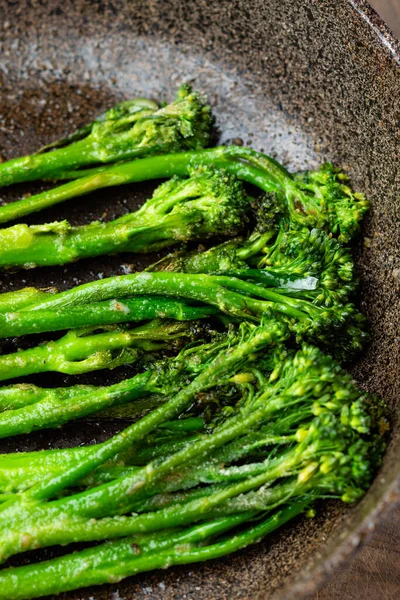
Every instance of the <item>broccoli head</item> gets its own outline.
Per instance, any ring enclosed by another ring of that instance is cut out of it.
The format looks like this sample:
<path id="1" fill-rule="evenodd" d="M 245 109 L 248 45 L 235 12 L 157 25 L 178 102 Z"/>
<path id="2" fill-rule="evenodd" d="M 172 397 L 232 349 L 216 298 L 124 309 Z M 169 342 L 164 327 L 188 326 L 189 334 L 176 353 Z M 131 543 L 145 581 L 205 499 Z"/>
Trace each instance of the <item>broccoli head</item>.
<path id="1" fill-rule="evenodd" d="M 330 306 L 337 302 L 345 302 L 354 291 L 357 284 L 354 261 L 349 249 L 340 245 L 337 240 L 331 237 L 323 230 L 303 228 L 295 230 L 287 230 L 282 226 L 273 244 L 263 246 L 261 253 L 250 260 L 258 259 L 257 269 L 265 269 L 277 275 L 299 277 L 315 277 L 318 282 L 314 290 L 308 291 L 305 297 L 320 305 Z"/>
<path id="2" fill-rule="evenodd" d="M 95 118 L 93 122 L 86 124 L 67 136 L 49 144 L 41 148 L 36 154 L 63 147 L 87 137 L 94 131 L 99 128 L 111 132 L 121 131 L 132 126 L 137 120 L 150 116 L 160 109 L 159 105 L 154 101 L 144 98 L 138 97 L 117 104 L 110 109 L 102 113 Z"/>
<path id="3" fill-rule="evenodd" d="M 323 354 L 317 347 L 306 344 L 296 352 L 279 347 L 267 350 L 268 358 L 256 360 L 246 374 L 253 374 L 253 378 L 235 375 L 235 388 L 243 389 L 231 397 L 235 404 L 223 405 L 208 425 L 208 432 L 216 437 L 239 421 L 243 424 L 244 434 L 210 456 L 212 464 L 224 464 L 218 477 L 245 478 L 264 474 L 268 484 L 234 501 L 233 511 L 248 502 L 249 507 L 264 510 L 271 508 L 270 503 L 286 501 L 287 497 L 310 497 L 310 500 L 326 496 L 336 496 L 346 502 L 353 502 L 366 491 L 381 461 L 387 441 L 387 427 L 382 428 L 382 418 L 387 424 L 385 404 L 359 389 L 353 379 L 331 356 Z M 252 426 L 250 431 L 244 427 L 251 422 Z"/>
<path id="4" fill-rule="evenodd" d="M 335 235 L 341 243 L 346 243 L 358 232 L 360 223 L 370 205 L 362 194 L 353 192 L 349 186 L 347 176 L 329 163 L 322 166 L 319 170 L 291 175 L 284 167 L 268 156 L 248 148 L 229 146 L 201 152 L 193 159 L 199 164 L 206 164 L 213 159 L 215 165 L 219 164 L 234 173 L 239 177 L 269 193 L 274 192 L 280 203 L 289 229 L 304 227 L 324 229 L 330 234 Z"/>
<path id="5" fill-rule="evenodd" d="M 354 271 L 354 262 L 349 249 L 342 246 L 322 230 L 304 228 L 286 231 L 284 222 L 280 221 L 280 230 L 273 227 L 263 233 L 256 228 L 247 239 L 237 238 L 203 251 L 179 252 L 166 257 L 148 269 L 156 271 L 170 271 L 192 273 L 209 273 L 230 275 L 242 278 L 254 279 L 270 287 L 284 288 L 299 297 L 309 300 L 318 305 L 330 306 L 339 302 L 346 302 L 355 290 L 357 282 Z"/>
<path id="6" fill-rule="evenodd" d="M 369 202 L 362 193 L 352 191 L 348 184 L 349 178 L 339 169 L 335 167 L 330 163 L 326 163 L 319 169 L 315 171 L 307 171 L 295 175 L 295 180 L 300 190 L 306 194 L 314 197 L 316 201 L 315 208 L 315 219 L 327 218 L 330 232 L 336 236 L 340 242 L 347 243 L 358 233 L 361 222 L 369 208 Z"/>
<path id="7" fill-rule="evenodd" d="M 215 170 L 211 168 L 203 168 L 195 170 L 191 170 L 189 179 L 182 179 L 175 177 L 160 185 L 155 191 L 152 198 L 145 203 L 142 208 L 135 213 L 122 218 L 120 222 L 126 223 L 132 219 L 136 227 L 148 227 L 150 232 L 154 229 L 164 229 L 169 238 L 172 237 L 176 240 L 186 241 L 190 239 L 220 234 L 227 235 L 234 235 L 244 227 L 248 220 L 247 214 L 249 207 L 249 201 L 242 184 L 237 178 L 222 170 Z"/>

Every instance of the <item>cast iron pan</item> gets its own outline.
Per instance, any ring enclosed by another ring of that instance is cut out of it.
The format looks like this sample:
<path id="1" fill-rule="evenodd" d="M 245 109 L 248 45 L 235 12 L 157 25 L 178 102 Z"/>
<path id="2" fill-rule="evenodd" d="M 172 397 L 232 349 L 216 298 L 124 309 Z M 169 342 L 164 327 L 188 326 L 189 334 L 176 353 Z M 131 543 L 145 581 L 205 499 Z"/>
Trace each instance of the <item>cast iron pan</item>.
<path id="1" fill-rule="evenodd" d="M 365 226 L 365 241 L 356 248 L 362 283 L 362 307 L 370 321 L 374 341 L 353 370 L 361 385 L 386 397 L 393 409 L 394 436 L 382 469 L 364 500 L 355 508 L 345 510 L 334 503 L 323 506 L 315 520 L 300 519 L 255 547 L 219 561 L 140 576 L 116 585 L 60 595 L 63 600 L 162 599 L 300 598 L 308 595 L 351 554 L 399 498 L 399 440 L 398 425 L 400 374 L 400 184 L 398 147 L 400 140 L 400 47 L 373 11 L 361 0 L 221 0 L 214 2 L 199 0 L 96 1 L 0 0 L 0 152 L 5 159 L 27 153 L 68 132 L 118 100 L 138 95 L 170 99 L 181 81 L 188 81 L 207 93 L 214 108 L 222 142 L 233 141 L 268 152 L 292 168 L 314 167 L 328 158 L 348 169 L 355 184 L 369 196 L 374 204 Z M 85 261 L 68 267 L 1 276 L 1 290 L 15 289 L 27 284 L 66 287 L 148 264 L 141 258 L 129 255 Z M 97 218 L 112 218 L 136 207 L 152 189 L 152 184 L 123 187 L 74 200 L 30 218 L 31 223 L 67 218 L 75 224 Z M 121 422 L 75 423 L 55 432 L 15 439 L 1 448 L 22 450 L 100 441 L 122 427 Z M 132 372 L 127 368 L 121 372 L 100 372 L 86 380 L 102 384 Z M 21 186 L 10 191 L 0 190 L 2 201 L 18 197 L 29 188 Z M 45 386 L 60 383 L 60 378 L 46 375 L 36 380 Z M 3 345 L 3 352 L 16 347 L 13 341 Z M 52 555 L 58 549 L 37 556 Z"/>

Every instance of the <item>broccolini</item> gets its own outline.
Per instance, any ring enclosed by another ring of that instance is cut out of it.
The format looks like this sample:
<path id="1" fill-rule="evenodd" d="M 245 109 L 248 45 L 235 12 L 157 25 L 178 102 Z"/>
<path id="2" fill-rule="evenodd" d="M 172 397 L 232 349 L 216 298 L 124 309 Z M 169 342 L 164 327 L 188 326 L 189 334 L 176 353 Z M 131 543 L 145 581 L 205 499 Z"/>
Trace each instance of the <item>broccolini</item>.
<path id="1" fill-rule="evenodd" d="M 195 239 L 206 239 L 211 236 L 220 234 L 233 236 L 245 226 L 247 220 L 248 200 L 240 182 L 230 175 L 221 171 L 203 169 L 197 172 L 193 171 L 188 179 L 174 178 L 164 183 L 155 190 L 152 198 L 136 211 L 125 215 L 111 222 L 93 222 L 88 225 L 72 226 L 66 221 L 30 226 L 23 224 L 0 230 L 0 266 L 13 268 L 18 267 L 29 268 L 69 263 L 86 257 L 123 252 L 145 253 L 155 251 L 171 245 Z"/>
<path id="2" fill-rule="evenodd" d="M 348 185 L 346 176 L 330 164 L 322 166 L 320 170 L 301 176 L 293 176 L 281 165 L 268 156 L 250 149 L 229 146 L 203 150 L 156 156 L 109 167 L 91 170 L 90 174 L 45 192 L 0 207 L 0 223 L 4 223 L 71 198 L 83 195 L 101 188 L 158 178 L 167 178 L 175 175 L 186 178 L 193 167 L 208 166 L 224 169 L 240 179 L 256 186 L 268 193 L 274 192 L 281 202 L 292 228 L 301 226 L 324 228 L 341 242 L 346 243 L 358 232 L 360 223 L 370 205 L 361 193 L 353 193 Z M 79 173 L 73 172 L 70 177 L 76 177 Z"/>
<path id="3" fill-rule="evenodd" d="M 87 165 L 125 160 L 152 154 L 194 149 L 198 149 L 208 145 L 210 139 L 212 120 L 210 108 L 200 94 L 193 92 L 189 86 L 183 85 L 179 90 L 174 102 L 161 108 L 157 107 L 153 102 L 141 99 L 121 103 L 87 126 L 82 128 L 70 137 L 49 145 L 40 152 L 29 156 L 12 159 L 0 164 L 0 186 L 5 186 L 20 182 L 40 179 L 57 178 L 65 169 L 78 169 Z"/>

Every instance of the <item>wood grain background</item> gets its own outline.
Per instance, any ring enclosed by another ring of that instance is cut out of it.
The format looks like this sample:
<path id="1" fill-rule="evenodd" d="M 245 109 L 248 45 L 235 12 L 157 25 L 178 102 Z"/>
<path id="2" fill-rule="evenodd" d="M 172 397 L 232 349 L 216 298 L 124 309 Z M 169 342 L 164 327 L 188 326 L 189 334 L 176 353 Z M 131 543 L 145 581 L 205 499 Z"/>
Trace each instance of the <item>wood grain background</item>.
<path id="1" fill-rule="evenodd" d="M 381 524 L 379 529 L 359 554 L 321 590 L 313 596 L 312 600 L 400 600 L 400 507 L 389 520 Z M 400 38 L 400 0 L 369 0 L 371 4 L 382 17 L 396 35 Z"/>
<path id="2" fill-rule="evenodd" d="M 400 0 L 369 0 L 370 3 L 386 22 L 395 34 L 400 38 Z"/>

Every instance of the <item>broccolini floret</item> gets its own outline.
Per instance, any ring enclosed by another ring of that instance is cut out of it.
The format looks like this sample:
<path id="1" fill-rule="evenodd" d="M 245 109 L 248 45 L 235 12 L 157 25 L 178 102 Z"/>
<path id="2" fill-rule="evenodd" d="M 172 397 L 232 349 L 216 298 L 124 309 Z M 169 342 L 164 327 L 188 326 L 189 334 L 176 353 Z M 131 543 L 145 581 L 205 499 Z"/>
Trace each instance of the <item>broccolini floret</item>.
<path id="1" fill-rule="evenodd" d="M 349 177 L 331 163 L 326 163 L 318 170 L 295 174 L 295 181 L 304 192 L 313 194 L 320 199 L 320 210 L 327 212 L 330 230 L 333 234 L 338 236 L 339 241 L 347 243 L 359 232 L 360 224 L 369 208 L 369 203 L 363 194 L 359 192 L 353 192 L 349 185 Z"/>

